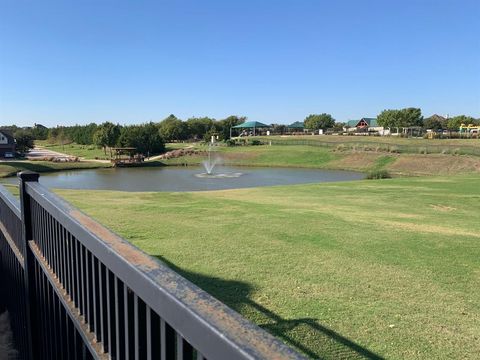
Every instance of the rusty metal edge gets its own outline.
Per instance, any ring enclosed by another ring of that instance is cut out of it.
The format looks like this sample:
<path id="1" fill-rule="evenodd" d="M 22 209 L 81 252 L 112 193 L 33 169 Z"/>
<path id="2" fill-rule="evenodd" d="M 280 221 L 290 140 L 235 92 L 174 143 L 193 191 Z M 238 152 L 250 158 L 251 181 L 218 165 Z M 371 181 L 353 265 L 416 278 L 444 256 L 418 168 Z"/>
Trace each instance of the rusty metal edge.
<path id="1" fill-rule="evenodd" d="M 36 260 L 40 265 L 42 270 L 50 283 L 70 318 L 79 332 L 82 338 L 95 359 L 102 360 L 108 360 L 109 356 L 103 352 L 101 344 L 96 342 L 94 334 L 88 330 L 88 327 L 84 320 L 83 316 L 79 315 L 79 309 L 75 307 L 74 303 L 66 293 L 56 276 L 50 268 L 37 245 L 32 240 L 27 243 L 34 255 Z"/>
<path id="2" fill-rule="evenodd" d="M 304 359 L 306 358 L 275 337 L 251 322 L 175 272 L 163 263 L 147 254 L 89 217 L 38 183 L 32 182 L 27 184 L 27 193 L 61 223 L 108 268 L 191 344 L 207 358 L 212 359 Z"/>

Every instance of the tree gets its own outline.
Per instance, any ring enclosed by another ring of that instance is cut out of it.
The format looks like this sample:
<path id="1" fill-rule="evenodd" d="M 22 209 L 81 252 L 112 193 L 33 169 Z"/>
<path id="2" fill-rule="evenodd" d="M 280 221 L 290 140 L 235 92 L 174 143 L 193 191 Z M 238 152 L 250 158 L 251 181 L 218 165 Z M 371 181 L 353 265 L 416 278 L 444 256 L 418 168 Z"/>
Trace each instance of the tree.
<path id="1" fill-rule="evenodd" d="M 222 120 L 216 122 L 216 127 L 220 137 L 223 141 L 230 138 L 230 129 L 234 126 L 238 125 L 246 121 L 247 118 L 243 116 L 239 117 L 239 116 L 232 115 Z"/>
<path id="2" fill-rule="evenodd" d="M 288 129 L 287 125 L 281 124 L 271 124 L 272 132 L 274 134 L 280 134 L 282 135 L 288 131 Z"/>
<path id="3" fill-rule="evenodd" d="M 184 140 L 188 138 L 188 127 L 186 123 L 181 120 L 177 118 L 172 114 L 158 124 L 160 133 L 164 140 L 170 141 L 179 140 Z"/>
<path id="4" fill-rule="evenodd" d="M 188 128 L 188 132 L 189 138 L 196 139 L 203 139 L 205 135 L 211 128 L 215 120 L 207 117 L 198 118 L 194 117 L 190 118 L 186 121 Z"/>
<path id="5" fill-rule="evenodd" d="M 115 125 L 110 122 L 105 122 L 99 126 L 96 130 L 93 135 L 93 140 L 94 144 L 104 149 L 104 153 L 106 154 L 106 149 L 107 147 L 111 148 L 116 145 L 120 135 L 121 129 L 120 125 Z"/>
<path id="6" fill-rule="evenodd" d="M 442 130 L 447 128 L 447 121 L 444 117 L 437 115 L 432 115 L 431 117 L 427 118 L 424 119 L 423 125 L 424 129 L 428 129 L 436 131 L 438 130 Z"/>
<path id="7" fill-rule="evenodd" d="M 453 130 L 458 131 L 460 127 L 462 124 L 467 125 L 472 124 L 476 124 L 476 122 L 474 118 L 469 116 L 463 115 L 459 115 L 448 119 L 447 126 L 449 130 Z"/>
<path id="8" fill-rule="evenodd" d="M 31 130 L 31 134 L 35 140 L 46 140 L 48 136 L 48 133 L 49 129 L 39 124 L 34 124 L 34 126 Z"/>
<path id="9" fill-rule="evenodd" d="M 380 126 L 387 127 L 392 127 L 405 128 L 410 127 L 423 126 L 423 118 L 420 108 L 405 108 L 400 110 L 391 109 L 382 111 L 377 117 L 377 122 Z"/>
<path id="10" fill-rule="evenodd" d="M 401 119 L 401 123 L 402 127 L 421 127 L 423 124 L 423 117 L 420 108 L 415 108 L 411 107 L 409 108 L 401 109 L 400 111 Z"/>
<path id="11" fill-rule="evenodd" d="M 377 117 L 377 124 L 386 128 L 393 127 L 399 127 L 399 121 L 398 119 L 400 118 L 399 114 L 399 110 L 383 110 Z"/>
<path id="12" fill-rule="evenodd" d="M 18 130 L 14 135 L 16 142 L 16 149 L 22 153 L 26 152 L 34 147 L 34 139 L 32 135 L 30 133 L 23 130 Z"/>
<path id="13" fill-rule="evenodd" d="M 344 122 L 335 122 L 334 127 L 333 125 L 333 130 L 337 132 L 339 132 L 343 131 L 343 129 L 346 125 L 346 123 Z"/>
<path id="14" fill-rule="evenodd" d="M 321 129 L 326 130 L 326 129 L 334 127 L 335 121 L 335 119 L 329 114 L 323 113 L 319 115 L 315 114 L 312 114 L 306 117 L 304 121 L 305 128 L 312 130 L 316 130 Z"/>
<path id="15" fill-rule="evenodd" d="M 154 124 L 150 122 L 150 123 L 138 125 L 126 126 L 122 128 L 121 134 L 118 142 L 121 146 L 130 147 L 134 147 L 140 153 L 145 155 L 149 154 L 150 155 L 163 152 L 165 149 L 165 145 L 164 140 L 161 136 L 158 127 Z"/>

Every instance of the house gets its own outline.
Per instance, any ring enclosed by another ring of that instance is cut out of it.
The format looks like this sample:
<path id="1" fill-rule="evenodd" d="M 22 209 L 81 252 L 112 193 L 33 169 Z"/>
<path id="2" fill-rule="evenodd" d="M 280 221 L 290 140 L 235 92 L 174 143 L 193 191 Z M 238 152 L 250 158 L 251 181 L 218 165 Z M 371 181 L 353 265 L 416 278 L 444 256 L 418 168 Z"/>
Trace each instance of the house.
<path id="1" fill-rule="evenodd" d="M 384 127 L 378 125 L 377 120 L 376 118 L 362 118 L 359 120 L 349 120 L 346 124 L 344 130 L 350 132 L 356 131 L 357 132 L 366 132 L 373 131 L 378 132 L 382 134 L 385 132 Z"/>
<path id="2" fill-rule="evenodd" d="M 1 129 L 0 132 L 0 157 L 5 157 L 6 152 L 8 158 L 8 153 L 14 155 L 16 150 L 16 144 L 15 140 L 13 136 L 9 131 Z"/>

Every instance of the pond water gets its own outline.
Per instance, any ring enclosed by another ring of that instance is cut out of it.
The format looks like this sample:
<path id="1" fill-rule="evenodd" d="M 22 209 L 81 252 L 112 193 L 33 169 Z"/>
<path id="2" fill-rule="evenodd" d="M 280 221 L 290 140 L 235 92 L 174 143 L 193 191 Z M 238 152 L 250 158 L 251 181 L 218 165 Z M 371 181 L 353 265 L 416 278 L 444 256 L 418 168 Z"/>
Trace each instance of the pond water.
<path id="1" fill-rule="evenodd" d="M 365 175 L 357 172 L 310 169 L 274 168 L 236 167 L 219 166 L 214 169 L 214 176 L 207 176 L 203 167 L 178 167 L 124 168 L 66 171 L 44 174 L 40 176 L 40 183 L 49 188 L 114 190 L 127 191 L 198 191 L 243 188 L 265 186 L 295 184 L 345 181 L 363 179 Z M 7 180 L 11 182 L 16 182 L 15 178 Z"/>

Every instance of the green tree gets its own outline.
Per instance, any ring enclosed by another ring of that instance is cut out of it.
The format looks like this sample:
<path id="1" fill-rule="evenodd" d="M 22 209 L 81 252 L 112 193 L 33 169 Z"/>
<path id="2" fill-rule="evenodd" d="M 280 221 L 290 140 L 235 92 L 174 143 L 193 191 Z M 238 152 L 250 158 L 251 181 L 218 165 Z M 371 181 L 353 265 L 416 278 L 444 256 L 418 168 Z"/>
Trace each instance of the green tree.
<path id="1" fill-rule="evenodd" d="M 399 110 L 383 110 L 377 117 L 377 123 L 381 126 L 386 127 L 384 128 L 393 127 L 399 127 Z"/>
<path id="2" fill-rule="evenodd" d="M 271 124 L 272 129 L 272 133 L 275 134 L 280 134 L 282 135 L 288 131 L 288 129 L 287 125 L 281 124 Z"/>
<path id="3" fill-rule="evenodd" d="M 39 140 L 46 140 L 48 136 L 48 133 L 49 129 L 41 125 L 37 124 L 36 123 L 32 129 L 31 128 L 31 133 L 34 139 Z"/>
<path id="4" fill-rule="evenodd" d="M 323 113 L 321 114 L 312 114 L 306 117 L 304 121 L 304 124 L 305 128 L 312 130 L 316 130 L 321 129 L 326 130 L 326 129 L 334 127 L 335 123 L 335 119 L 329 114 Z"/>
<path id="5" fill-rule="evenodd" d="M 246 121 L 247 118 L 243 116 L 238 116 L 232 115 L 215 123 L 217 131 L 222 141 L 230 138 L 230 129 L 234 126 L 238 125 Z"/>
<path id="6" fill-rule="evenodd" d="M 198 140 L 203 139 L 206 133 L 210 131 L 215 120 L 207 117 L 198 118 L 194 117 L 190 118 L 186 121 L 188 129 L 188 137 L 192 139 Z"/>
<path id="7" fill-rule="evenodd" d="M 140 154 L 149 155 L 160 153 L 165 150 L 165 145 L 164 140 L 161 136 L 158 127 L 152 122 L 146 124 L 127 126 L 123 127 L 121 133 L 119 140 L 119 145 L 127 147 L 134 147 Z"/>
<path id="8" fill-rule="evenodd" d="M 411 107 L 409 108 L 401 109 L 400 111 L 402 128 L 403 127 L 421 127 L 423 124 L 423 117 L 420 108 L 415 108 Z"/>
<path id="9" fill-rule="evenodd" d="M 402 128 L 419 126 L 423 126 L 423 118 L 420 108 L 405 108 L 400 110 L 391 109 L 382 111 L 377 117 L 377 122 L 380 126 L 387 127 L 397 127 Z"/>
<path id="10" fill-rule="evenodd" d="M 447 126 L 449 130 L 453 130 L 458 131 L 460 127 L 462 124 L 467 125 L 472 124 L 476 124 L 476 120 L 472 117 L 464 115 L 459 115 L 448 119 Z"/>
<path id="11" fill-rule="evenodd" d="M 14 137 L 16 141 L 16 149 L 22 153 L 26 152 L 34 147 L 34 138 L 31 134 L 31 133 L 24 130 L 18 130 L 14 135 Z"/>
<path id="12" fill-rule="evenodd" d="M 333 130 L 337 132 L 339 132 L 343 131 L 343 129 L 346 125 L 346 123 L 344 122 L 335 122 L 334 127 L 333 125 Z"/>
<path id="13" fill-rule="evenodd" d="M 105 122 L 99 126 L 96 130 L 93 135 L 93 140 L 94 144 L 104 149 L 105 155 L 107 147 L 110 149 L 116 145 L 120 136 L 121 129 L 121 125 L 116 125 L 110 122 Z"/>
<path id="14" fill-rule="evenodd" d="M 158 126 L 159 126 L 160 135 L 167 141 L 184 140 L 188 138 L 188 127 L 186 123 L 181 120 L 177 118 L 172 114 L 165 119 L 160 122 Z"/>
<path id="15" fill-rule="evenodd" d="M 424 119 L 423 125 L 424 129 L 438 130 L 442 130 L 447 128 L 447 123 L 446 119 L 440 116 L 436 115 L 432 115 L 431 117 L 427 118 Z"/>

